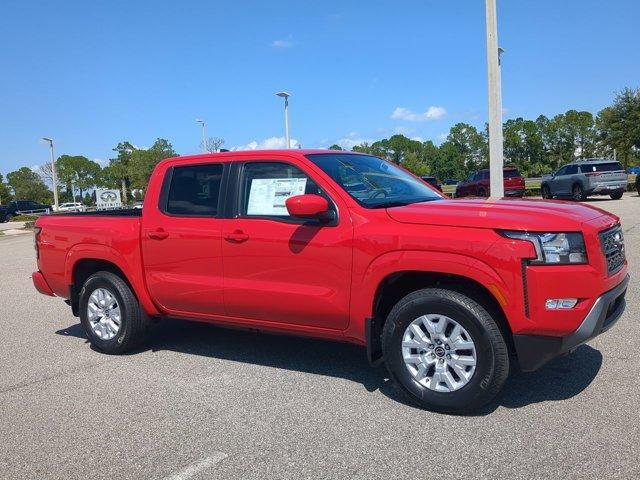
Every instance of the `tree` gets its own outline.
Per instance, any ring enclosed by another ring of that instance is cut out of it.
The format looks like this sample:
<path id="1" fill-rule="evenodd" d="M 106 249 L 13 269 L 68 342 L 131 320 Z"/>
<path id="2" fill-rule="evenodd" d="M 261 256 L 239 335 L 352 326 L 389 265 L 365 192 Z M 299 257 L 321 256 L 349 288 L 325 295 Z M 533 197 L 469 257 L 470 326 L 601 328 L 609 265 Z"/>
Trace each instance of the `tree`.
<path id="1" fill-rule="evenodd" d="M 421 159 L 417 152 L 406 152 L 402 166 L 414 174 L 418 176 L 424 176 L 430 174 L 430 167 L 425 161 Z"/>
<path id="2" fill-rule="evenodd" d="M 505 161 L 518 167 L 522 174 L 526 176 L 540 176 L 548 170 L 545 164 L 545 151 L 541 133 L 537 123 L 533 121 L 521 118 L 511 119 L 506 121 L 503 128 L 504 136 L 504 153 Z"/>
<path id="3" fill-rule="evenodd" d="M 452 126 L 446 141 L 459 153 L 455 163 L 464 165 L 464 169 L 468 172 L 487 167 L 488 165 L 488 134 L 479 133 L 477 129 L 473 126 L 465 123 L 459 123 Z"/>
<path id="4" fill-rule="evenodd" d="M 41 203 L 52 203 L 53 197 L 53 192 L 49 190 L 37 173 L 26 167 L 23 167 L 18 170 L 7 174 L 7 178 L 9 185 L 13 191 L 13 194 L 16 200 L 32 200 Z"/>
<path id="5" fill-rule="evenodd" d="M 598 132 L 598 137 L 604 150 L 612 157 L 615 148 L 617 156 L 626 167 L 640 162 L 640 89 L 635 90 L 627 88 L 617 94 L 613 104 L 599 112 L 596 121 Z"/>
<path id="6" fill-rule="evenodd" d="M 329 150 L 342 151 L 343 151 L 343 149 L 340 145 L 336 144 L 334 144 L 329 147 Z"/>
<path id="7" fill-rule="evenodd" d="M 117 157 L 109 160 L 109 164 L 103 171 L 99 179 L 99 185 L 110 188 L 121 188 L 122 198 L 123 203 L 127 203 L 127 193 L 131 187 L 131 178 L 130 163 L 133 152 L 137 149 L 128 141 L 122 141 L 113 150 L 117 153 Z"/>
<path id="8" fill-rule="evenodd" d="M 222 146 L 225 142 L 224 138 L 218 137 L 209 137 L 206 141 L 206 146 L 205 150 L 210 153 L 214 153 L 219 151 Z"/>
<path id="9" fill-rule="evenodd" d="M 177 156 L 170 142 L 166 139 L 158 138 L 150 148 L 146 150 L 135 150 L 132 152 L 128 167 L 129 171 L 129 177 L 131 182 L 130 186 L 141 190 L 145 190 L 152 172 L 156 165 L 163 159 Z"/>
<path id="10" fill-rule="evenodd" d="M 65 185 L 67 192 L 71 192 L 74 186 L 79 189 L 80 200 L 82 200 L 84 191 L 95 186 L 99 180 L 102 168 L 98 163 L 90 160 L 83 156 L 76 156 L 62 155 L 56 161 L 56 166 L 59 183 Z"/>
<path id="11" fill-rule="evenodd" d="M 4 183 L 4 180 L 2 174 L 0 174 L 0 205 L 8 203 L 11 199 L 11 194 L 8 185 Z"/>

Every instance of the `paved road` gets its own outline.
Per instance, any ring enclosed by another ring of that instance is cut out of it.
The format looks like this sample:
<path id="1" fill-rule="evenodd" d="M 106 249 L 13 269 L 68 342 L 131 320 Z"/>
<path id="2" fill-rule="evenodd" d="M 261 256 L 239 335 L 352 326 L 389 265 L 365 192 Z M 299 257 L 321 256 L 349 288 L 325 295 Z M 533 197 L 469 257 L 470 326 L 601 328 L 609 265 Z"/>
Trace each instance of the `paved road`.
<path id="1" fill-rule="evenodd" d="M 557 360 L 537 373 L 513 375 L 500 399 L 477 417 L 456 417 L 429 413 L 400 402 L 383 369 L 370 369 L 362 349 L 347 345 L 230 331 L 199 324 L 168 322 L 156 329 L 148 349 L 128 356 L 108 356 L 93 351 L 66 305 L 61 300 L 37 295 L 28 279 L 34 265 L 31 237 L 0 237 L 0 479 L 59 479 L 138 478 L 146 479 L 287 478 L 527 478 L 640 478 L 640 356 L 637 349 L 640 336 L 639 280 L 640 276 L 640 197 L 627 193 L 622 201 L 591 201 L 622 216 L 633 282 L 628 295 L 629 308 L 617 327 L 569 356 Z"/>

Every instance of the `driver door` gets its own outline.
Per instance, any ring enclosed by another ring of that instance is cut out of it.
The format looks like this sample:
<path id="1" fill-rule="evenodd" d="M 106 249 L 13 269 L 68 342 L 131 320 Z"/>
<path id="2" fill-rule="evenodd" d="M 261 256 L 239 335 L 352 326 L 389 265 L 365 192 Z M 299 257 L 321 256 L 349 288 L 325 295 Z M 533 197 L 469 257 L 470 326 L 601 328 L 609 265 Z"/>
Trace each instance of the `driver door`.
<path id="1" fill-rule="evenodd" d="M 232 317 L 286 324 L 292 324 L 330 329 L 344 329 L 348 326 L 351 279 L 353 233 L 347 207 L 337 195 L 329 195 L 321 183 L 312 175 L 300 167 L 284 161 L 256 161 L 241 162 L 237 171 L 236 211 L 231 219 L 225 220 L 222 248 L 224 275 L 224 298 L 227 315 Z M 325 196 L 336 213 L 336 220 L 325 224 L 315 220 L 292 218 L 283 205 L 288 197 L 312 193 Z"/>

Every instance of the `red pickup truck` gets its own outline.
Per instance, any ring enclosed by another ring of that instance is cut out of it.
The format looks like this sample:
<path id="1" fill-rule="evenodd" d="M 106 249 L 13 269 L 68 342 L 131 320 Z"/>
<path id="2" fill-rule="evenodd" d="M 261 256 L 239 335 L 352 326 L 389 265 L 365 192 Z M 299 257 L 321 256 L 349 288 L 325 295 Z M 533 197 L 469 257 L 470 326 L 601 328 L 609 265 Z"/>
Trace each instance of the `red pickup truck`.
<path id="1" fill-rule="evenodd" d="M 365 345 L 371 363 L 384 362 L 398 387 L 417 404 L 430 410 L 459 413 L 472 411 L 491 400 L 502 387 L 513 364 L 528 372 L 610 328 L 623 313 L 628 280 L 623 237 L 618 218 L 595 207 L 546 200 L 452 200 L 397 166 L 373 156 L 320 150 L 219 153 L 168 159 L 158 164 L 151 178 L 142 210 L 76 213 L 41 217 L 36 223 L 37 270 L 32 279 L 39 292 L 64 298 L 81 321 L 91 343 L 104 353 L 119 354 L 139 344 L 152 321 L 165 317 L 211 322 L 225 326 L 316 337 Z"/>

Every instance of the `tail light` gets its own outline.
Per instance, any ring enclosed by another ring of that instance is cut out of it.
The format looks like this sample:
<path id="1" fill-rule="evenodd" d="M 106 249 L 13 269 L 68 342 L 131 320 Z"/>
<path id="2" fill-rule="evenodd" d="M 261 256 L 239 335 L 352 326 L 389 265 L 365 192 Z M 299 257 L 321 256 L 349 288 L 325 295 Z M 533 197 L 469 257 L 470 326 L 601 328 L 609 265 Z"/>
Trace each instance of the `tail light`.
<path id="1" fill-rule="evenodd" d="M 600 172 L 589 172 L 584 174 L 586 175 L 584 176 L 593 177 L 600 176 L 603 174 Z"/>
<path id="2" fill-rule="evenodd" d="M 39 259 L 39 236 L 43 228 L 39 227 L 34 227 L 34 246 L 36 253 L 36 259 Z"/>

